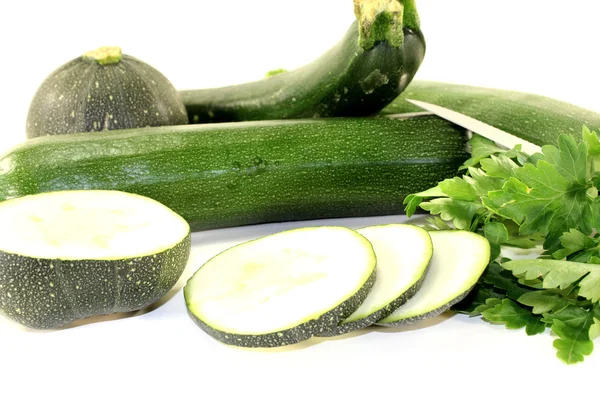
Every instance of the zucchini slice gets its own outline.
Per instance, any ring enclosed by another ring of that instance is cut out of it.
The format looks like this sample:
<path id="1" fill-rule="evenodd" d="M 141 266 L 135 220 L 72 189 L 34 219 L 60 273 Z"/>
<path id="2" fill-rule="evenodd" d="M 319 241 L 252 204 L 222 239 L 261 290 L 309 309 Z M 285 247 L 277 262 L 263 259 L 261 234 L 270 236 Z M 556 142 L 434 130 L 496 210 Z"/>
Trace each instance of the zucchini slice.
<path id="1" fill-rule="evenodd" d="M 47 329 L 61 327 L 79 319 L 118 312 L 136 311 L 153 303 L 169 291 L 180 277 L 187 263 L 190 251 L 190 227 L 184 219 L 165 206 L 149 198 L 124 192 L 90 190 L 86 191 L 57 191 L 17 198 L 0 203 L 0 220 L 2 224 L 0 231 L 0 313 L 21 324 L 34 329 Z"/>
<path id="2" fill-rule="evenodd" d="M 199 327 L 215 339 L 226 344 L 242 347 L 274 347 L 298 343 L 334 327 L 342 320 L 354 312 L 366 298 L 376 279 L 376 257 L 371 243 L 356 231 L 342 227 L 315 227 L 289 230 L 237 245 L 217 255 L 202 266 L 188 281 L 184 289 L 184 296 L 189 314 Z"/>
<path id="3" fill-rule="evenodd" d="M 453 305 L 462 300 L 471 290 L 488 265 L 490 256 L 490 246 L 488 240 L 482 236 L 469 231 L 453 230 L 446 231 L 433 231 L 429 233 L 433 243 L 433 256 L 425 279 L 421 287 L 413 297 L 389 316 L 377 322 L 377 325 L 392 326 L 403 325 L 434 317 L 446 311 Z"/>
<path id="4" fill-rule="evenodd" d="M 377 259 L 377 265 L 376 270 L 377 278 L 373 287 L 368 296 L 357 310 L 333 329 L 318 336 L 334 336 L 344 334 L 370 326 L 393 312 L 412 297 L 420 288 L 424 280 L 433 251 L 432 241 L 430 236 L 426 230 L 417 226 L 405 224 L 390 224 L 385 225 L 366 227 L 356 231 L 368 239 L 373 245 Z"/>

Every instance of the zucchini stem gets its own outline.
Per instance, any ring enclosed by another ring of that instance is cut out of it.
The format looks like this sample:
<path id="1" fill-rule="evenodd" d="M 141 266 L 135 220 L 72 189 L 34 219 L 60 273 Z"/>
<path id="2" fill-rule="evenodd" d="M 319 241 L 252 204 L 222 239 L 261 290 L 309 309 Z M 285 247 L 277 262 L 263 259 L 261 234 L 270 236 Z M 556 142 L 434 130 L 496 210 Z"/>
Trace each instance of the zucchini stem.
<path id="1" fill-rule="evenodd" d="M 392 47 L 398 47 L 402 45 L 404 41 L 404 34 L 403 30 L 405 27 L 414 30 L 420 30 L 420 19 L 417 11 L 416 0 L 354 0 L 354 12 L 359 24 L 359 43 L 362 48 L 367 50 L 374 46 L 377 41 L 387 41 Z"/>
<path id="2" fill-rule="evenodd" d="M 403 24 L 404 6 L 400 0 L 354 0 L 354 10 L 359 26 L 359 44 L 365 51 L 371 48 L 379 41 L 386 41 L 391 45 L 395 47 L 401 46 L 404 40 L 403 29 Z"/>
<path id="3" fill-rule="evenodd" d="M 83 56 L 86 59 L 93 60 L 97 62 L 101 65 L 115 64 L 120 62 L 122 58 L 122 52 L 120 47 L 112 46 L 114 47 L 101 47 L 95 50 L 90 51 L 85 53 Z"/>
<path id="4" fill-rule="evenodd" d="M 420 23 L 420 19 L 419 15 L 417 11 L 416 0 L 401 0 L 404 7 L 403 22 L 403 27 L 411 29 L 416 31 L 421 29 Z"/>

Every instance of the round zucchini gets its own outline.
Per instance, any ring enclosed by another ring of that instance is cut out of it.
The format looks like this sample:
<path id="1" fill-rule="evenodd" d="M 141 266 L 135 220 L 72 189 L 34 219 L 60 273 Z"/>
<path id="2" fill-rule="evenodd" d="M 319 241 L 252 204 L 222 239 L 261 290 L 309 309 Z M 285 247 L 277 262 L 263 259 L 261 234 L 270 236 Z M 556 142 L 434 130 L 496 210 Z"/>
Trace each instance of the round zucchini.
<path id="1" fill-rule="evenodd" d="M 243 347 L 277 347 L 301 342 L 334 327 L 342 320 L 354 312 L 366 298 L 376 279 L 376 257 L 370 242 L 355 231 L 343 227 L 326 226 L 289 230 L 264 237 L 235 246 L 217 255 L 202 266 L 189 280 L 184 289 L 184 297 L 189 314 L 199 327 L 218 341 L 231 345 Z"/>
<path id="2" fill-rule="evenodd" d="M 179 279 L 187 263 L 190 251 L 190 228 L 186 221 L 167 207 L 147 197 L 116 191 L 84 190 L 80 191 L 59 191 L 21 197 L 0 203 L 0 218 L 2 225 L 0 232 L 0 313 L 12 320 L 32 329 L 50 329 L 62 327 L 74 321 L 94 316 L 139 310 L 153 303 L 167 293 Z"/>
<path id="3" fill-rule="evenodd" d="M 356 19 L 340 41 L 311 63 L 291 71 L 278 71 L 265 79 L 237 85 L 215 88 L 184 90 L 179 93 L 187 109 L 190 123 L 198 123 L 326 117 L 368 116 L 377 113 L 396 98 L 411 81 L 422 63 L 427 49 L 414 0 L 354 0 Z"/>
<path id="4" fill-rule="evenodd" d="M 54 71 L 44 80 L 31 101 L 27 116 L 26 135 L 28 139 L 41 136 L 65 134 L 80 132 L 92 132 L 143 127 L 188 124 L 187 112 L 176 90 L 168 79 L 153 67 L 138 59 L 123 53 L 119 47 L 104 47 L 87 53 L 66 63 Z"/>

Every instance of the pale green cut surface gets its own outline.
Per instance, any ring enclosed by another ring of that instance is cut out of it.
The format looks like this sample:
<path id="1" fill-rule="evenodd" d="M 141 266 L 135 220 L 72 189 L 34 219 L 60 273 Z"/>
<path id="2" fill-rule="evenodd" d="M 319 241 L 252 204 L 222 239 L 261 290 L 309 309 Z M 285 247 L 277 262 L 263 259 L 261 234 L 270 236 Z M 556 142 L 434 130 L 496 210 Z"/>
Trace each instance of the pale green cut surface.
<path id="1" fill-rule="evenodd" d="M 2 229 L 0 229 L 0 251 L 42 259 L 81 260 L 85 259 L 108 260 L 139 257 L 156 254 L 176 246 L 189 234 L 190 228 L 187 222 L 180 216 L 159 202 L 143 196 L 118 191 L 104 190 L 75 190 L 50 192 L 16 198 L 0 203 L 0 218 Z"/>
<path id="2" fill-rule="evenodd" d="M 329 227 L 301 228 L 282 232 L 237 245 L 217 255 L 202 266 L 189 281 L 185 288 L 188 307 L 195 316 L 214 329 L 235 334 L 264 334 L 292 328 L 316 318 L 337 307 L 358 292 L 366 283 L 375 270 L 376 258 L 371 243 L 353 230 L 346 227 Z"/>
<path id="3" fill-rule="evenodd" d="M 405 319 L 424 315 L 447 305 L 473 287 L 489 263 L 490 251 L 489 242 L 484 237 L 468 231 L 449 230 L 445 231 L 429 231 L 433 244 L 433 254 L 425 280 L 419 291 L 406 303 L 389 316 L 379 321 L 383 323 L 391 323 Z"/>
<path id="4" fill-rule="evenodd" d="M 377 278 L 373 287 L 368 296 L 358 309 L 343 322 L 345 323 L 355 321 L 366 317 L 380 310 L 400 297 L 421 279 L 427 268 L 433 252 L 432 241 L 427 231 L 422 228 L 413 225 L 397 224 L 373 226 L 356 230 L 368 239 L 374 247 L 377 259 L 377 265 L 376 270 Z"/>

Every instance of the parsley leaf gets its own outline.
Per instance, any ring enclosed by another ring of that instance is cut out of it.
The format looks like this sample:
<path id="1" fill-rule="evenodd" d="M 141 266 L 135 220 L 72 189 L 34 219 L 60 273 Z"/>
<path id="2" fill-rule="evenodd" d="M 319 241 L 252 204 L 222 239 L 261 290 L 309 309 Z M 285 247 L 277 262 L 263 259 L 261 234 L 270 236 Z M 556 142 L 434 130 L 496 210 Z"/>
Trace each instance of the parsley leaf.
<path id="1" fill-rule="evenodd" d="M 562 259 L 568 257 L 572 260 L 577 255 L 577 261 L 587 262 L 596 251 L 598 245 L 596 241 L 592 238 L 575 229 L 571 229 L 569 232 L 565 232 L 560 238 L 562 248 L 554 252 L 552 255 L 555 259 Z"/>
<path id="2" fill-rule="evenodd" d="M 499 222 L 491 222 L 483 226 L 484 236 L 488 239 L 491 249 L 491 260 L 497 259 L 501 252 L 501 245 L 507 242 L 509 238 L 508 231 L 505 225 Z"/>
<path id="3" fill-rule="evenodd" d="M 572 364 L 584 361 L 584 356 L 588 356 L 592 353 L 594 346 L 589 336 L 589 332 L 594 323 L 594 315 L 591 311 L 575 306 L 570 306 L 556 313 L 544 314 L 544 321 L 552 322 L 552 331 L 560 337 L 553 342 L 554 346 L 557 350 L 557 357 L 568 364 Z"/>
<path id="4" fill-rule="evenodd" d="M 488 301 L 493 299 L 502 300 L 507 296 L 503 291 L 499 291 L 491 285 L 479 281 L 465 298 L 461 301 L 453 306 L 451 310 L 474 317 L 481 315 L 482 311 L 488 308 Z"/>
<path id="5" fill-rule="evenodd" d="M 469 229 L 475 216 L 482 206 L 473 202 L 461 200 L 456 200 L 448 198 L 439 198 L 426 202 L 419 204 L 424 210 L 428 211 L 432 214 L 438 214 L 443 221 L 452 221 L 454 225 L 457 229 Z"/>
<path id="6" fill-rule="evenodd" d="M 592 341 L 600 337 L 600 319 L 595 317 L 593 318 L 595 323 L 591 326 L 588 334 L 590 339 Z"/>
<path id="7" fill-rule="evenodd" d="M 533 290 L 526 287 L 518 282 L 518 279 L 512 274 L 497 263 L 494 262 L 489 265 L 482 275 L 481 280 L 486 283 L 494 286 L 495 288 L 503 290 L 508 298 L 516 301 L 521 298 L 525 294 Z"/>
<path id="8" fill-rule="evenodd" d="M 600 336 L 600 233 L 600 204 L 600 136 L 584 127 L 581 140 L 577 141 L 570 135 L 561 135 L 555 146 L 543 145 L 542 152 L 531 155 L 523 153 L 519 146 L 509 150 L 501 148 L 491 141 L 475 134 L 469 142 L 472 157 L 460 168 L 462 175 L 441 182 L 433 188 L 407 197 L 405 201 L 407 215 L 411 216 L 419 206 L 432 215 L 425 229 L 464 229 L 479 233 L 487 239 L 491 248 L 491 262 L 467 297 L 451 308 L 456 311 L 471 316 L 481 316 L 487 322 L 504 325 L 509 329 L 525 328 L 528 335 L 534 335 L 545 331 L 548 326 L 558 338 L 554 342 L 558 358 L 569 364 L 580 362 L 593 351 L 593 340 Z M 536 259 L 509 260 L 500 258 L 505 247 L 534 248 L 543 243 L 543 253 Z"/>
<path id="9" fill-rule="evenodd" d="M 434 197 L 447 197 L 445 193 L 440 189 L 439 185 L 435 187 L 419 193 L 407 195 L 402 204 L 406 204 L 405 211 L 407 216 L 410 217 L 415 213 L 417 208 L 420 204 L 425 198 Z"/>
<path id="10" fill-rule="evenodd" d="M 512 160 L 504 155 L 499 155 L 497 156 L 492 156 L 488 159 L 481 160 L 481 167 L 489 176 L 498 178 L 507 179 L 513 176 L 513 171 L 519 166 Z"/>
<path id="11" fill-rule="evenodd" d="M 516 276 L 521 278 L 530 279 L 543 278 L 543 288 L 548 289 L 558 288 L 565 289 L 574 284 L 578 284 L 579 288 L 578 294 L 595 303 L 600 300 L 600 265 L 594 264 L 579 263 L 570 261 L 538 259 L 524 259 L 511 261 L 502 264 L 502 267 L 511 271 Z"/>
<path id="12" fill-rule="evenodd" d="M 533 335 L 545 332 L 544 331 L 546 326 L 541 317 L 535 315 L 530 311 L 520 306 L 510 299 L 505 299 L 500 302 L 493 300 L 495 307 L 486 309 L 482 312 L 482 316 L 490 322 L 504 324 L 509 329 L 520 329 L 525 327 L 527 335 Z"/>
<path id="13" fill-rule="evenodd" d="M 483 204 L 496 214 L 514 221 L 520 225 L 520 233 L 528 235 L 538 232 L 545 236 L 544 246 L 548 249 L 555 250 L 559 247 L 561 235 L 573 228 L 590 235 L 594 226 L 594 215 L 592 203 L 586 193 L 591 185 L 588 181 L 587 156 L 587 147 L 585 143 L 576 144 L 574 137 L 563 135 L 559 139 L 559 147 L 543 146 L 543 156 L 535 165 L 530 163 L 512 171 L 513 176 L 507 181 L 501 190 L 491 192 L 482 199 Z"/>
<path id="14" fill-rule="evenodd" d="M 532 313 L 537 314 L 542 314 L 550 312 L 558 312 L 566 308 L 571 305 L 575 305 L 575 301 L 564 297 L 559 293 L 549 290 L 537 290 L 533 291 L 530 291 L 519 297 L 518 302 L 527 306 L 533 307 Z"/>

